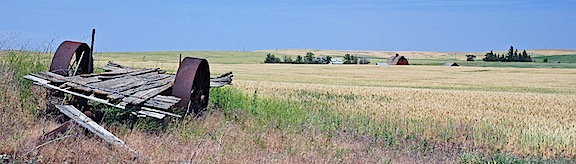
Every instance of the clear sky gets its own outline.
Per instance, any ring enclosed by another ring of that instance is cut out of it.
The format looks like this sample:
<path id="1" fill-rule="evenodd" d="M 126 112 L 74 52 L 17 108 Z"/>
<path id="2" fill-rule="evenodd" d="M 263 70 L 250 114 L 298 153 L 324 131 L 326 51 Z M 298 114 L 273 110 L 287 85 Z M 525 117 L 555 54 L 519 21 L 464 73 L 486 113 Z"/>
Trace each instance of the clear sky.
<path id="1" fill-rule="evenodd" d="M 41 45 L 54 37 L 58 43 L 64 40 L 78 40 L 89 42 L 91 28 L 97 29 L 95 51 L 150 51 L 183 50 L 246 50 L 303 48 L 311 49 L 368 50 L 395 51 L 407 50 L 424 51 L 488 51 L 492 49 L 506 50 L 511 44 L 520 49 L 576 49 L 576 0 L 320 0 L 266 0 L 254 1 L 210 0 L 206 1 L 188 0 L 170 1 L 128 0 L 124 1 L 114 0 L 91 1 L 85 0 L 53 0 L 49 1 L 13 0 L 0 0 L 0 39 L 13 38 L 12 46 L 27 43 L 32 46 Z"/>

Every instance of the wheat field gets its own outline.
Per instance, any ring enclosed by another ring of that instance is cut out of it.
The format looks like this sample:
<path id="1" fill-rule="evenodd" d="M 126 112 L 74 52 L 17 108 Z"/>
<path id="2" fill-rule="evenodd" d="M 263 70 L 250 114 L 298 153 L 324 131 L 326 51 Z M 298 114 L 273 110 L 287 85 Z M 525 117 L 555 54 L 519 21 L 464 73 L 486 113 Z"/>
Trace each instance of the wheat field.
<path id="1" fill-rule="evenodd" d="M 539 69 L 415 66 L 401 66 L 381 67 L 377 66 L 295 65 L 212 65 L 212 72 L 221 72 L 232 69 L 235 73 L 235 86 L 248 94 L 257 90 L 261 96 L 275 99 L 288 100 L 300 103 L 307 103 L 310 110 L 325 108 L 345 114 L 370 116 L 375 121 L 393 119 L 405 132 L 440 142 L 451 142 L 459 144 L 463 149 L 482 149 L 489 147 L 520 155 L 534 155 L 548 157 L 570 157 L 576 154 L 576 87 L 576 69 Z"/>
<path id="2" fill-rule="evenodd" d="M 430 66 L 391 66 L 385 67 L 373 65 L 304 65 L 282 64 L 224 64 L 214 63 L 210 65 L 213 76 L 229 71 L 234 71 L 234 87 L 248 94 L 257 91 L 259 96 L 271 99 L 305 104 L 309 110 L 325 109 L 345 115 L 369 116 L 373 121 L 390 121 L 405 134 L 421 137 L 432 142 L 457 145 L 458 149 L 481 151 L 492 151 L 496 150 L 521 156 L 534 156 L 550 158 L 559 157 L 573 157 L 576 153 L 576 86 L 576 69 L 526 68 L 458 67 Z M 174 71 L 178 67 L 173 63 L 168 63 L 161 66 Z M 144 67 L 154 65 L 154 63 L 137 63 Z"/>

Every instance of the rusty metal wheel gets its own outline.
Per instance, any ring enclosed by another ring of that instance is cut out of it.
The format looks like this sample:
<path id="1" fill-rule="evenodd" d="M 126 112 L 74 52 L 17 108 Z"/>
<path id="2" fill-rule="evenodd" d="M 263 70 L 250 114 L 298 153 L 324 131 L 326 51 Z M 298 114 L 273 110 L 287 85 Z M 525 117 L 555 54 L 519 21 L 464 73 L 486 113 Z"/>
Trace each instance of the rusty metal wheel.
<path id="1" fill-rule="evenodd" d="M 65 41 L 60 44 L 53 57 L 51 63 L 49 70 L 50 72 L 64 76 L 68 76 L 93 73 L 93 58 L 91 53 L 91 49 L 86 43 L 71 41 Z M 72 96 L 71 103 L 77 108 L 82 110 L 89 110 L 87 103 L 87 99 Z M 57 95 L 57 97 L 64 97 L 64 95 Z"/>
<path id="2" fill-rule="evenodd" d="M 181 109 L 177 113 L 184 113 L 187 111 L 198 113 L 202 110 L 206 108 L 208 104 L 210 84 L 210 76 L 209 65 L 207 60 L 198 58 L 186 57 L 181 63 L 178 69 L 172 89 L 172 95 L 182 98 L 175 106 Z"/>
<path id="3" fill-rule="evenodd" d="M 86 43 L 71 41 L 64 41 L 58 48 L 53 57 L 51 63 L 49 71 L 63 76 L 69 76 L 73 74 L 69 72 L 77 71 L 76 72 L 76 74 L 87 74 L 93 72 L 93 59 L 90 47 Z M 72 62 L 72 58 L 75 56 L 74 62 Z M 76 65 L 78 66 L 76 71 Z"/>

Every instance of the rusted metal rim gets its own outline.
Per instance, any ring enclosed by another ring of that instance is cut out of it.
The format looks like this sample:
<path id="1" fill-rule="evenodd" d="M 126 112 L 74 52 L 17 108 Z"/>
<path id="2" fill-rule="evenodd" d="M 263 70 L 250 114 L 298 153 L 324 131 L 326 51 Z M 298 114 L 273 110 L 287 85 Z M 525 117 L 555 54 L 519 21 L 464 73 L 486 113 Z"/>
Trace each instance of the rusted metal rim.
<path id="1" fill-rule="evenodd" d="M 184 113 L 189 106 L 191 111 L 197 113 L 201 110 L 207 107 L 208 103 L 209 96 L 210 82 L 210 77 L 209 65 L 207 60 L 198 58 L 186 57 L 181 63 L 178 69 L 172 89 L 172 95 L 182 98 L 175 106 L 180 109 L 181 110 L 176 112 Z"/>
<path id="2" fill-rule="evenodd" d="M 49 71 L 57 74 L 65 76 L 69 76 L 71 68 L 70 64 L 71 64 L 72 57 L 76 54 L 76 62 L 80 61 L 78 69 L 76 74 L 87 74 L 93 72 L 93 58 L 91 53 L 90 48 L 86 43 L 71 41 L 63 41 L 58 48 L 53 56 Z M 81 56 L 83 58 L 80 60 Z"/>

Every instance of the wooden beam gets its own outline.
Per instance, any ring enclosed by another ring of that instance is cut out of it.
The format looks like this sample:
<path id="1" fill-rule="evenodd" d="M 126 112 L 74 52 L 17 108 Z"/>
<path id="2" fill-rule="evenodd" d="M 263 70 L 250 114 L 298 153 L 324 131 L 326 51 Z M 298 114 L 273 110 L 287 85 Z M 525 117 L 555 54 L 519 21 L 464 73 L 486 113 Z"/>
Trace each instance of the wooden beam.
<path id="1" fill-rule="evenodd" d="M 57 108 L 63 113 L 70 118 L 79 125 L 85 128 L 96 135 L 97 136 L 101 138 L 105 141 L 111 144 L 122 147 L 126 148 L 133 156 L 138 157 L 138 152 L 137 152 L 126 145 L 124 141 L 121 140 L 117 137 L 105 129 L 89 118 L 73 106 L 71 105 L 56 105 L 56 109 Z"/>

